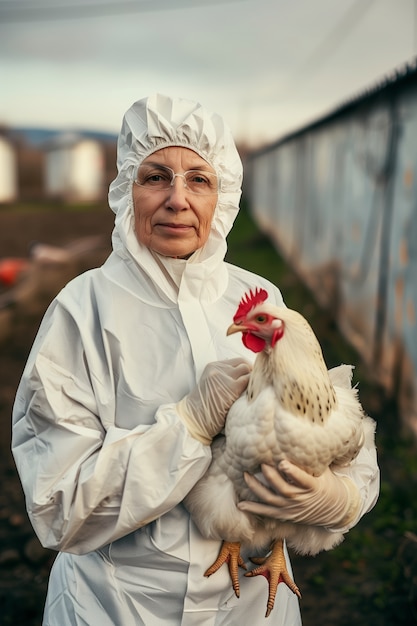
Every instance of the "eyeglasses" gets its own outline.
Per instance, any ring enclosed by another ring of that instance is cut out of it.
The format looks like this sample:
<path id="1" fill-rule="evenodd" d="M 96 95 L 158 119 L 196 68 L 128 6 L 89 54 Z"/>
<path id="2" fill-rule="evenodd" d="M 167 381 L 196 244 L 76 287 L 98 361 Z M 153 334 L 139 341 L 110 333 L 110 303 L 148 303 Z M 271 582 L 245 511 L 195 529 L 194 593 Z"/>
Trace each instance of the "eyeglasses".
<path id="1" fill-rule="evenodd" d="M 176 177 L 183 178 L 184 186 L 189 192 L 200 195 L 208 195 L 217 194 L 219 189 L 218 177 L 213 173 L 202 170 L 189 170 L 183 173 L 175 173 L 170 167 L 154 164 L 144 164 L 139 167 L 134 181 L 137 185 L 145 188 L 149 190 L 160 191 L 170 189 L 174 184 Z"/>

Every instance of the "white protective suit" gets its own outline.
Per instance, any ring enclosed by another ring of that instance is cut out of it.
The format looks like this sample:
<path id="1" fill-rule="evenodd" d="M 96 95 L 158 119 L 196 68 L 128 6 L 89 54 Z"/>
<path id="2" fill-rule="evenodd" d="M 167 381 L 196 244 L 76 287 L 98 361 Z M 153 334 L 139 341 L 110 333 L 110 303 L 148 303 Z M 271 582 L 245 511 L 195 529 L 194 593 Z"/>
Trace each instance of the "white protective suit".
<path id="1" fill-rule="evenodd" d="M 118 174 L 109 191 L 110 206 L 116 214 L 112 254 L 101 268 L 89 271 L 69 283 L 51 304 L 43 320 L 18 389 L 13 418 L 13 451 L 26 496 L 29 516 L 43 545 L 60 551 L 52 568 L 44 619 L 44 626 L 251 626 L 263 623 L 267 597 L 267 584 L 262 576 L 253 579 L 241 577 L 241 598 L 235 598 L 226 566 L 208 579 L 203 572 L 216 559 L 220 543 L 203 539 L 180 502 L 208 467 L 211 456 L 210 448 L 192 438 L 176 413 L 175 404 L 194 387 L 207 362 L 237 357 L 252 358 L 238 336 L 226 337 L 226 330 L 247 288 L 264 287 L 274 303 L 283 304 L 279 291 L 268 281 L 224 262 L 226 237 L 237 215 L 241 181 L 241 163 L 229 131 L 219 116 L 208 113 L 197 103 L 156 95 L 134 104 L 126 113 L 118 144 Z M 138 243 L 133 230 L 132 172 L 147 155 L 169 145 L 190 147 L 212 165 L 222 181 L 209 241 L 186 261 L 160 257 Z M 363 500 L 362 515 L 374 504 L 379 489 L 375 450 L 372 444 L 365 448 L 347 472 L 360 488 Z M 268 624 L 275 626 L 297 626 L 301 623 L 297 597 L 282 583 Z"/>

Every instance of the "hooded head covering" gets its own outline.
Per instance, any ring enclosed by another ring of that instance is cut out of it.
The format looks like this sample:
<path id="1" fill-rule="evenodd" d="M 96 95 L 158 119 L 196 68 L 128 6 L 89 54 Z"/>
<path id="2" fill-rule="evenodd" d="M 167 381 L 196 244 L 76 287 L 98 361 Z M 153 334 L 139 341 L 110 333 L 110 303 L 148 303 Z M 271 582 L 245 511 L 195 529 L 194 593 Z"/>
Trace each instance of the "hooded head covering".
<path id="1" fill-rule="evenodd" d="M 226 237 L 237 214 L 241 192 L 242 172 L 242 165 L 230 130 L 219 115 L 206 110 L 197 102 L 156 94 L 134 103 L 125 114 L 118 140 L 117 159 L 118 175 L 110 186 L 109 203 L 116 216 L 113 237 L 113 247 L 116 253 L 123 257 L 127 254 L 143 267 L 150 263 L 149 256 L 157 257 L 137 241 L 134 231 L 134 215 L 132 193 L 133 178 L 137 168 L 145 158 L 160 149 L 172 146 L 179 146 L 193 150 L 211 165 L 219 178 L 220 186 L 217 203 L 208 240 L 204 247 L 191 257 L 191 263 L 198 263 L 209 259 L 214 255 L 223 259 L 226 251 Z M 164 259 L 164 266 L 171 265 Z"/>
<path id="2" fill-rule="evenodd" d="M 220 116 L 209 112 L 196 102 L 157 94 L 135 102 L 125 114 L 118 142 L 118 175 L 110 187 L 109 204 L 116 215 L 113 236 L 113 253 L 102 269 L 109 278 L 141 300 L 159 308 L 177 308 L 189 338 L 197 376 L 200 375 L 207 361 L 218 359 L 211 331 L 206 321 L 205 305 L 217 302 L 227 290 L 229 282 L 229 272 L 224 260 L 227 247 L 226 237 L 232 226 L 237 213 L 241 193 L 242 165 L 230 131 Z M 194 252 L 187 260 L 164 257 L 152 251 L 137 240 L 134 231 L 134 213 L 132 187 L 136 170 L 146 157 L 159 150 L 171 146 L 182 147 L 193 150 L 211 165 L 219 178 L 220 189 L 208 239 L 203 247 Z"/>

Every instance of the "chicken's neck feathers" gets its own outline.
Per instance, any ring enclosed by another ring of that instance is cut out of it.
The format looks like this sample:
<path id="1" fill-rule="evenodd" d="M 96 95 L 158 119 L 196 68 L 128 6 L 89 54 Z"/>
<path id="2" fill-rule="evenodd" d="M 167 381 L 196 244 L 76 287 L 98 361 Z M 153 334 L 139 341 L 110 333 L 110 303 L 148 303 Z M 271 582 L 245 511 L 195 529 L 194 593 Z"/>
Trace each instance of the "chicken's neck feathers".
<path id="1" fill-rule="evenodd" d="M 268 347 L 257 355 L 251 375 L 247 392 L 249 402 L 253 401 L 267 386 L 272 386 L 278 403 L 289 412 L 306 418 L 314 423 L 321 424 L 325 423 L 329 415 L 337 406 L 336 394 L 329 378 L 328 372 L 319 346 L 314 346 L 315 349 L 301 353 L 291 349 L 291 343 L 284 340 L 272 348 Z"/>

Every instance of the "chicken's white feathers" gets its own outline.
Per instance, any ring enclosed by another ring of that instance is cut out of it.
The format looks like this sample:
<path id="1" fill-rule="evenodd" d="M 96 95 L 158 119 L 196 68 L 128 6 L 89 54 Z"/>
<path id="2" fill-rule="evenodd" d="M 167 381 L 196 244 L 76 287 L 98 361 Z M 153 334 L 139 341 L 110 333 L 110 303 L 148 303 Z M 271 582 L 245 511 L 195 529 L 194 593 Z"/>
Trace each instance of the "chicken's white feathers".
<path id="1" fill-rule="evenodd" d="M 254 550 L 265 547 L 274 539 L 285 538 L 289 546 L 303 554 L 312 554 L 331 549 L 343 539 L 342 533 L 331 532 L 324 528 L 263 518 L 238 510 L 237 502 L 255 497 L 244 481 L 243 472 L 259 475 L 261 463 L 277 466 L 281 460 L 287 459 L 312 475 L 319 476 L 328 467 L 339 468 L 351 462 L 355 458 L 364 442 L 365 422 L 374 423 L 364 415 L 356 388 L 351 389 L 352 366 L 343 365 L 328 371 L 317 339 L 311 327 L 302 315 L 288 308 L 274 306 L 262 301 L 264 296 L 256 292 L 242 301 L 229 332 L 242 332 L 245 345 L 258 353 L 246 392 L 232 405 L 227 417 L 224 436 L 220 436 L 212 443 L 213 459 L 207 472 L 186 497 L 185 504 L 203 535 L 208 538 L 230 541 L 238 541 Z"/>

